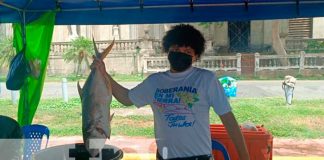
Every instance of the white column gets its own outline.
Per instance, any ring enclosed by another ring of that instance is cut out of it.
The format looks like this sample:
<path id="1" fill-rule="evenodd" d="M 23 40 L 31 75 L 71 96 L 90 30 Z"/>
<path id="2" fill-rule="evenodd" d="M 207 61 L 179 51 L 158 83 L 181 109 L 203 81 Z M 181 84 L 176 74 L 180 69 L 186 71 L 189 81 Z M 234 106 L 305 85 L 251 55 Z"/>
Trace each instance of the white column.
<path id="1" fill-rule="evenodd" d="M 237 59 L 237 72 L 240 76 L 241 74 L 241 53 L 237 53 L 236 55 Z"/>
<path id="2" fill-rule="evenodd" d="M 304 69 L 305 61 L 305 53 L 306 52 L 302 51 L 300 53 L 300 60 L 299 64 L 300 62 L 299 67 L 299 71 L 303 70 Z"/>
<path id="3" fill-rule="evenodd" d="M 259 64 L 260 54 L 259 53 L 255 53 L 255 75 L 258 70 L 259 72 Z"/>

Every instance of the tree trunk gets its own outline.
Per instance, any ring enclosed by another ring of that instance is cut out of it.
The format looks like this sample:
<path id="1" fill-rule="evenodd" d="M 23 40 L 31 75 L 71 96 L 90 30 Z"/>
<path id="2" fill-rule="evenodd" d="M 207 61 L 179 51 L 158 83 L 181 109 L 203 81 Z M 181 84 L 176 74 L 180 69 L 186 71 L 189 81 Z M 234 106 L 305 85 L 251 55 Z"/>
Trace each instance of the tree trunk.
<path id="1" fill-rule="evenodd" d="M 78 61 L 77 66 L 76 77 L 78 77 L 81 69 L 81 61 Z"/>
<path id="2" fill-rule="evenodd" d="M 81 70 L 81 65 L 84 58 L 84 52 L 82 51 L 80 51 L 78 55 L 78 59 L 77 68 L 76 76 L 79 76 L 79 74 Z"/>
<path id="3" fill-rule="evenodd" d="M 275 52 L 279 55 L 287 55 L 287 52 L 285 50 L 280 38 L 280 34 L 279 25 L 280 27 L 279 23 L 281 23 L 277 20 L 274 20 L 272 24 L 272 46 Z M 281 64 L 281 65 L 286 66 L 288 65 L 288 61 L 285 57 L 285 59 L 279 59 L 279 60 Z"/>
<path id="4" fill-rule="evenodd" d="M 88 74 L 90 71 L 90 64 L 88 58 L 89 57 L 85 57 L 86 66 L 87 66 L 85 71 L 87 72 L 84 72 Z"/>

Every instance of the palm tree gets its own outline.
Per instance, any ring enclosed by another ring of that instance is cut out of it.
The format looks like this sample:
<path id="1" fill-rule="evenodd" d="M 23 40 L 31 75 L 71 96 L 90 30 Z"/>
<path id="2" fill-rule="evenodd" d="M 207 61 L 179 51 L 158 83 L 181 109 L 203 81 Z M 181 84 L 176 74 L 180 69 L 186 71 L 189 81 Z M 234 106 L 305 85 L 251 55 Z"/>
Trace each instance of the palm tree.
<path id="1" fill-rule="evenodd" d="M 11 61 L 16 54 L 16 51 L 14 47 L 13 46 L 13 41 L 12 37 L 8 37 L 10 38 L 5 38 L 0 41 L 0 64 L 1 68 L 6 67 L 8 67 L 9 66 Z"/>
<path id="2" fill-rule="evenodd" d="M 84 63 L 86 63 L 87 67 L 90 68 L 89 60 L 87 59 L 91 58 L 93 51 L 94 53 L 93 46 L 91 40 L 81 36 L 82 37 L 78 37 L 71 41 L 71 46 L 67 51 L 63 53 L 63 57 L 66 62 L 70 62 L 72 61 L 75 63 L 77 63 L 77 68 L 75 72 L 77 76 L 81 75 L 82 76 L 84 72 L 81 72 L 81 65 Z"/>

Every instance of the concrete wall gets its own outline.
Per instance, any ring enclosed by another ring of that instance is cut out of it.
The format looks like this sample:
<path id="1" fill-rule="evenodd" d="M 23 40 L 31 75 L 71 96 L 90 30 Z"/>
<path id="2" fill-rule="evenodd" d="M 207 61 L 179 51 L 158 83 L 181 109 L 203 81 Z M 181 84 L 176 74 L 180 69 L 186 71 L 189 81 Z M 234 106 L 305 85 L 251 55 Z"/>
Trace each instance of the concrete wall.
<path id="1" fill-rule="evenodd" d="M 116 73 L 129 74 L 133 74 L 135 71 L 134 63 L 136 62 L 135 56 L 134 54 L 124 53 L 118 53 L 118 55 L 109 55 L 105 60 L 107 71 L 110 73 Z"/>
<path id="2" fill-rule="evenodd" d="M 222 22 L 221 21 L 222 25 L 217 25 L 217 24 L 213 26 L 214 28 L 213 27 L 213 32 L 212 39 L 214 43 L 214 46 L 228 46 L 229 41 L 228 36 L 228 23 L 226 22 Z"/>
<path id="3" fill-rule="evenodd" d="M 274 21 L 270 20 L 266 20 L 268 21 L 264 21 L 264 33 L 262 33 L 266 36 L 263 36 L 263 39 L 264 45 L 272 45 L 272 22 Z"/>
<path id="4" fill-rule="evenodd" d="M 68 36 L 69 33 L 68 32 L 67 26 L 65 25 L 57 25 L 53 27 L 55 28 L 54 29 L 52 38 L 52 42 L 63 42 L 68 41 L 69 37 Z"/>
<path id="5" fill-rule="evenodd" d="M 118 39 L 118 38 L 114 36 L 113 25 L 81 25 L 80 28 L 80 36 L 89 37 L 91 40 L 93 35 L 95 39 L 97 41 L 111 40 L 115 38 Z M 54 27 L 52 42 L 66 42 L 71 40 L 71 35 L 69 35 L 68 26 L 66 25 L 58 25 Z M 131 29 L 130 25 L 119 25 L 120 29 L 120 39 L 131 39 L 131 32 L 130 34 Z"/>
<path id="6" fill-rule="evenodd" d="M 254 49 L 260 49 L 264 47 L 271 47 L 272 45 L 272 26 L 273 20 L 262 20 L 258 21 L 251 21 L 251 48 Z M 279 24 L 280 36 L 282 39 L 282 43 L 284 43 L 284 40 L 283 40 L 288 34 L 288 20 L 279 20 L 280 22 Z"/>
<path id="7" fill-rule="evenodd" d="M 321 18 L 313 18 L 313 38 L 324 38 L 324 17 L 319 17 Z"/>
<path id="8" fill-rule="evenodd" d="M 260 49 L 264 44 L 264 21 L 251 21 L 251 38 L 250 40 L 251 48 L 258 49 Z"/>
<path id="9" fill-rule="evenodd" d="M 104 59 L 104 61 L 106 65 L 107 70 L 109 73 L 130 74 L 134 73 L 135 69 L 134 60 L 136 61 L 135 57 L 134 59 L 134 54 L 130 53 L 127 53 L 119 52 L 117 53 L 113 53 L 108 55 L 108 57 Z M 77 67 L 77 64 L 73 62 L 69 63 L 65 62 L 63 58 L 59 56 L 55 57 L 53 57 L 53 56 L 49 58 L 48 73 L 50 75 L 64 75 L 73 74 Z M 87 75 L 89 72 L 89 70 L 85 64 L 82 64 L 81 67 L 84 73 L 82 74 Z M 91 65 L 92 61 L 93 60 L 89 59 Z"/>

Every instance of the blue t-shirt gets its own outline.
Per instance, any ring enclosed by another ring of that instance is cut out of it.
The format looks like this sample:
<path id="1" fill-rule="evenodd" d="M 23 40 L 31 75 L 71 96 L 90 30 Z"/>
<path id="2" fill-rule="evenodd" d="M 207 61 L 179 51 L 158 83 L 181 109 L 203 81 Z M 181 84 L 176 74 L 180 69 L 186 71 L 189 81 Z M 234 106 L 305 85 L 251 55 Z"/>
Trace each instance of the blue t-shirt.
<path id="1" fill-rule="evenodd" d="M 152 107 L 154 118 L 154 126 L 156 142 L 158 147 L 158 151 L 163 158 L 171 158 L 197 156 L 200 155 L 211 154 L 211 141 L 209 124 L 209 110 L 211 106 L 218 115 L 222 115 L 231 111 L 231 108 L 223 89 L 216 77 L 215 74 L 210 71 L 193 67 L 181 73 L 161 72 L 153 74 L 137 86 L 129 91 L 129 99 L 138 107 L 149 105 Z"/>

